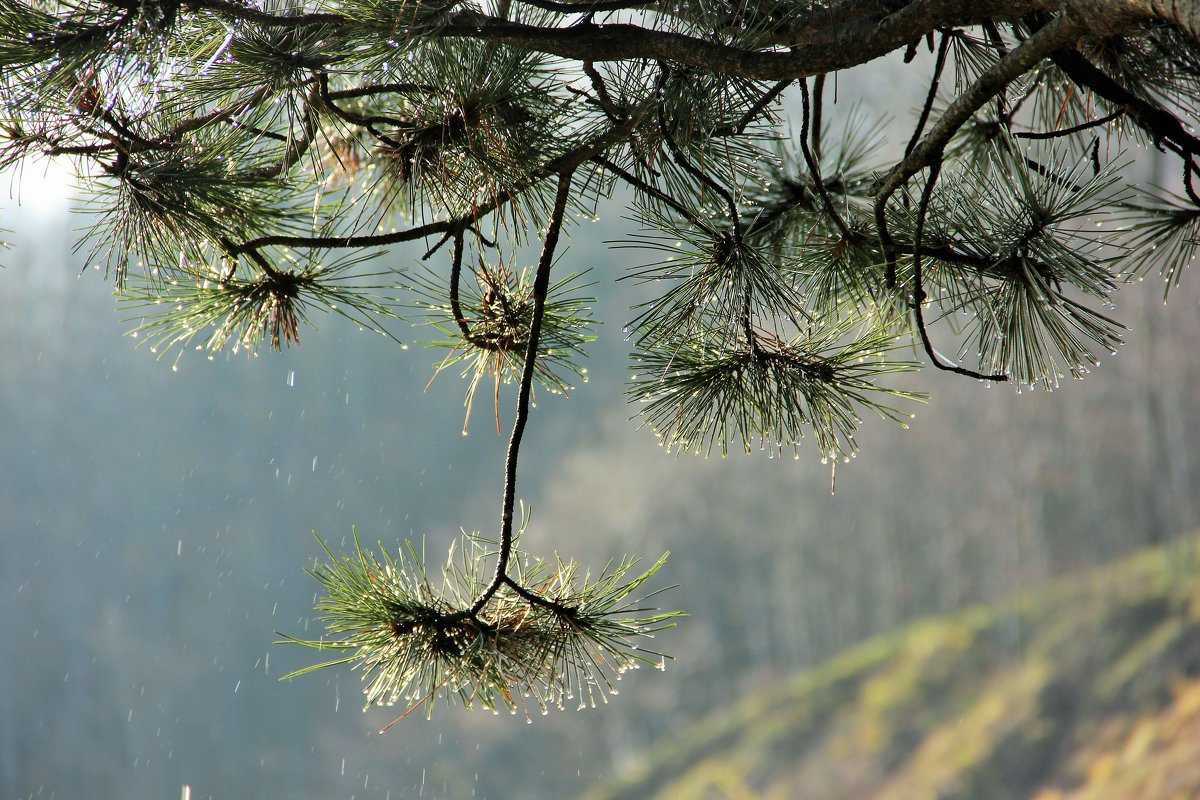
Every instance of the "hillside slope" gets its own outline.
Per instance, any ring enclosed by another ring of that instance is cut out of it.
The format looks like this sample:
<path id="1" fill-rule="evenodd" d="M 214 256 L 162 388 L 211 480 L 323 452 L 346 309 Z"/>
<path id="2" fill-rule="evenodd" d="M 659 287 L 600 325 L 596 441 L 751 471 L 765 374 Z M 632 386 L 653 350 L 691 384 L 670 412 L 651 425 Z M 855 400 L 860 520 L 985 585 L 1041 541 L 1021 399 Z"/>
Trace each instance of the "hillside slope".
<path id="1" fill-rule="evenodd" d="M 903 800 L 967 798 L 1009 798 L 1123 800 L 1200 797 L 1200 549 L 1194 542 L 1142 553 L 1104 570 L 1063 580 L 1007 606 L 974 609 L 954 617 L 923 622 L 861 646 L 816 669 L 758 692 L 652 752 L 642 769 L 622 782 L 594 787 L 586 800 L 713 799 L 871 798 Z"/>

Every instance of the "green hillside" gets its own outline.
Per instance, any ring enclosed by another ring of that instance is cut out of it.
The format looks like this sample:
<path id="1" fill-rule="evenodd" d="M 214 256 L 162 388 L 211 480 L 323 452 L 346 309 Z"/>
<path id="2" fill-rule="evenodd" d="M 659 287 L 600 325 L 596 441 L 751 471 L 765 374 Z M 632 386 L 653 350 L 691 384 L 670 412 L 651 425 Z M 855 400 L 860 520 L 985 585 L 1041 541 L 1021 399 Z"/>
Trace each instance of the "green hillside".
<path id="1" fill-rule="evenodd" d="M 817 668 L 758 692 L 655 750 L 642 769 L 620 783 L 595 787 L 586 800 L 706 799 L 883 798 L 902 800 L 969 798 L 1074 798 L 1125 800 L 1200 797 L 1200 549 L 1193 543 L 1148 551 L 1101 571 L 1062 580 L 1009 606 L 978 608 L 953 617 L 923 622 L 865 644 Z"/>

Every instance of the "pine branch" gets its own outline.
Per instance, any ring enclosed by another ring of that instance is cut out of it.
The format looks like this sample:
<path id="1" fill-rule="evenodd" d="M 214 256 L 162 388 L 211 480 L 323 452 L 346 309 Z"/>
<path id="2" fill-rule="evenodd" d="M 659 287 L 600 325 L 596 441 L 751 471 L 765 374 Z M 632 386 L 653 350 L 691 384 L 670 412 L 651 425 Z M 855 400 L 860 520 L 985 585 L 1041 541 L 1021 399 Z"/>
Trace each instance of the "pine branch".
<path id="1" fill-rule="evenodd" d="M 513 546 L 513 517 L 518 458 L 522 439 L 528 419 L 533 378 L 539 353 L 538 346 L 551 270 L 562 224 L 570 194 L 573 171 L 566 171 L 559 176 L 555 199 L 534 282 L 532 294 L 534 305 L 529 327 L 528 342 L 517 400 L 516 411 L 505 464 L 505 476 L 501 517 L 501 533 L 495 573 L 490 583 L 477 597 L 471 608 L 471 614 L 478 613 L 500 587 L 508 573 L 508 566 Z"/>
<path id="2" fill-rule="evenodd" d="M 895 243 L 888 230 L 886 206 L 893 193 L 918 171 L 942 159 L 945 148 L 953 134 L 987 102 L 1006 86 L 1040 61 L 1057 51 L 1063 44 L 1080 35 L 1084 30 L 1081 24 L 1068 15 L 1057 17 L 1015 49 L 997 61 L 995 65 L 982 73 L 972 86 L 958 96 L 946 110 L 929 134 L 898 164 L 891 169 L 875 186 L 875 219 L 886 263 L 885 278 L 889 288 L 895 287 L 897 253 Z"/>
<path id="3" fill-rule="evenodd" d="M 927 297 L 923 284 L 921 259 L 922 255 L 922 242 L 929 203 L 940 172 L 941 162 L 934 162 L 930 169 L 919 203 L 912 249 L 913 297 L 911 304 L 921 342 L 931 362 L 939 369 L 982 380 L 997 381 L 1007 381 L 1007 376 L 1000 373 L 987 375 L 952 364 L 945 363 L 932 346 L 924 318 L 923 307 Z"/>
<path id="4" fill-rule="evenodd" d="M 485 583 L 477 568 L 490 555 L 491 544 L 476 536 L 466 536 L 441 569 L 440 587 L 426 570 L 424 554 L 407 541 L 395 556 L 363 549 L 355 532 L 353 554 L 336 555 L 318 538 L 329 563 L 315 563 L 309 572 L 325 589 L 316 606 L 330 637 L 308 641 L 282 634 L 282 642 L 338 653 L 336 658 L 291 672 L 279 680 L 288 680 L 333 666 L 350 664 L 361 671 L 367 707 L 403 701 L 411 707 L 379 732 L 383 733 L 423 705 L 428 718 L 440 700 L 455 698 L 467 708 L 506 709 L 513 713 L 562 709 L 573 699 L 580 709 L 606 701 L 621 673 L 644 664 L 663 668 L 666 658 L 649 644 L 656 634 L 673 626 L 681 613 L 648 611 L 644 603 L 664 590 L 644 593 L 642 588 L 665 563 L 666 555 L 639 574 L 635 559 L 608 566 L 597 578 L 582 572 L 576 562 L 534 560 L 512 547 L 510 560 L 515 578 L 505 580 L 490 596 L 487 604 L 473 611 L 465 607 Z M 544 593 L 535 596 L 527 586 L 540 586 Z"/>

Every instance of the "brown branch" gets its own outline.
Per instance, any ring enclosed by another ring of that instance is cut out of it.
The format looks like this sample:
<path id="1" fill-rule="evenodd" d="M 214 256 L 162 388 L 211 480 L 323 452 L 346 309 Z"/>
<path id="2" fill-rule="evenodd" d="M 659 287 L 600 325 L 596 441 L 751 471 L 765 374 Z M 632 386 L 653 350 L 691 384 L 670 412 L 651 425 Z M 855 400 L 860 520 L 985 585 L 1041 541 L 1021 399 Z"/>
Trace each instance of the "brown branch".
<path id="1" fill-rule="evenodd" d="M 940 173 L 941 161 L 936 161 L 930 166 L 929 173 L 919 203 L 913 245 L 913 296 L 910 304 L 913 311 L 920 339 L 925 350 L 931 361 L 938 369 L 984 380 L 1007 381 L 1007 376 L 1003 374 L 994 374 L 988 375 L 949 363 L 943 361 L 932 345 L 923 314 L 923 305 L 927 297 L 923 287 L 922 260 L 922 240 L 930 199 Z"/>
<path id="2" fill-rule="evenodd" d="M 570 14 L 591 14 L 623 10 L 646 9 L 653 9 L 658 3 L 653 0 L 588 0 L 580 2 L 558 2 L 554 0 L 517 0 L 522 4 L 548 11 Z"/>
<path id="3" fill-rule="evenodd" d="M 639 114 L 625 120 L 594 139 L 550 161 L 508 190 L 499 192 L 461 216 L 384 234 L 323 236 L 268 235 L 235 246 L 233 255 L 272 246 L 299 248 L 341 249 L 379 247 L 421 239 L 428 236 L 449 233 L 468 228 L 481 217 L 494 211 L 516 198 L 549 176 L 573 172 L 578 166 L 602 153 L 613 144 L 627 139 L 643 118 Z"/>
<path id="4" fill-rule="evenodd" d="M 1156 143 L 1169 142 L 1180 152 L 1200 156 L 1200 140 L 1188 132 L 1178 118 L 1158 105 L 1134 94 L 1074 50 L 1064 49 L 1052 54 L 1053 61 L 1072 81 L 1090 90 L 1127 113 L 1130 118 L 1152 136 Z"/>
<path id="5" fill-rule="evenodd" d="M 398 83 L 383 83 L 326 92 L 325 97 L 331 100 L 351 99 L 382 94 L 397 94 L 420 93 L 431 94 L 438 91 L 437 87 L 426 84 Z"/>
<path id="6" fill-rule="evenodd" d="M 1103 125 L 1120 117 L 1127 112 L 1122 108 L 1102 117 L 1084 122 L 1067 128 L 1050 131 L 1026 131 L 1012 133 L 1013 137 L 1019 139 L 1040 140 L 1064 137 L 1095 127 Z"/>
<path id="7" fill-rule="evenodd" d="M 291 139 L 279 161 L 274 164 L 262 167 L 255 171 L 256 176 L 265 179 L 275 178 L 286 174 L 310 148 L 318 132 L 318 115 L 315 107 L 320 91 L 319 85 L 311 88 L 303 106 L 304 121 L 301 135 Z"/>
<path id="8" fill-rule="evenodd" d="M 664 62 L 660 67 L 660 78 L 656 91 L 659 100 L 657 109 L 659 130 L 668 151 L 677 165 L 694 178 L 703 186 L 707 186 L 725 201 L 729 212 L 735 243 L 740 247 L 742 239 L 740 215 L 737 203 L 732 193 L 704 171 L 692 164 L 675 141 L 670 131 L 665 117 L 663 91 L 670 74 L 669 68 Z"/>
<path id="9" fill-rule="evenodd" d="M 887 203 L 893 193 L 919 171 L 941 160 L 947 143 L 962 125 L 972 118 L 976 111 L 1018 77 L 1080 35 L 1084 30 L 1083 24 L 1070 15 L 1064 14 L 1055 18 L 1017 47 L 980 74 L 976 81 L 950 104 L 930 132 L 907 156 L 880 179 L 874 187 L 876 224 L 885 260 L 885 280 L 888 288 L 895 288 L 897 255 L 895 243 L 888 229 L 886 214 Z"/>
<path id="10" fill-rule="evenodd" d="M 678 200 L 660 189 L 629 172 L 607 158 L 599 156 L 591 160 L 600 166 L 609 171 L 635 189 L 657 200 L 670 208 L 680 215 L 691 224 L 714 238 L 717 234 L 707 222 L 695 214 Z"/>
<path id="11" fill-rule="evenodd" d="M 573 171 L 567 170 L 560 175 L 554 203 L 532 289 L 533 305 L 528 341 L 521 377 L 514 422 L 506 457 L 499 548 L 494 576 L 488 587 L 477 597 L 469 612 L 472 616 L 478 614 L 508 577 L 507 572 L 514 541 L 513 524 L 518 457 L 523 434 L 529 415 L 532 384 L 537 364 L 539 339 L 549 285 L 549 278 L 567 204 L 570 198 Z"/>
<path id="12" fill-rule="evenodd" d="M 933 73 L 925 101 L 916 126 L 905 150 L 905 155 L 910 154 L 918 142 L 927 122 L 933 106 L 940 83 L 940 79 L 946 60 L 951 36 L 944 30 L 941 35 Z"/>
<path id="13" fill-rule="evenodd" d="M 754 103 L 736 123 L 714 129 L 710 135 L 714 137 L 740 136 L 748 126 L 753 121 L 766 110 L 767 106 L 777 98 L 793 81 L 789 79 L 777 82 Z M 822 74 L 818 79 L 824 78 Z"/>
<path id="14" fill-rule="evenodd" d="M 464 236 L 463 231 L 457 231 L 452 234 L 453 245 L 451 271 L 449 279 L 449 297 L 452 315 L 466 341 L 474 343 L 474 337 L 469 325 L 461 309 L 460 296 L 460 286 L 464 244 Z"/>
<path id="15" fill-rule="evenodd" d="M 822 153 L 823 100 L 826 77 L 826 73 L 821 73 L 815 76 L 812 94 L 812 119 L 811 144 L 814 157 L 819 161 Z"/>
<path id="16" fill-rule="evenodd" d="M 804 27 L 790 29 L 786 37 L 789 50 L 749 50 L 671 31 L 660 31 L 626 23 L 576 25 L 565 27 L 527 25 L 464 9 L 449 15 L 447 23 L 430 33 L 431 37 L 472 38 L 497 42 L 577 60 L 594 62 L 637 59 L 668 61 L 733 76 L 769 81 L 791 80 L 852 67 L 894 51 L 935 28 L 972 25 L 996 17 L 1012 19 L 1034 11 L 1056 9 L 1058 4 L 1036 0 L 1020 2 L 941 0 L 917 0 L 888 15 L 884 3 L 851 3 L 811 14 Z M 846 13 L 849 6 L 858 6 L 856 20 L 870 23 L 836 29 L 838 11 Z M 838 30 L 836 35 L 823 37 L 814 34 L 826 30 Z M 861 12 L 870 5 L 870 14 Z"/>
<path id="17" fill-rule="evenodd" d="M 834 223 L 840 232 L 843 239 L 849 241 L 856 238 L 834 206 L 821 177 L 820 168 L 808 144 L 808 139 L 810 120 L 810 102 L 809 93 L 806 81 L 801 81 L 802 115 L 802 121 L 800 139 L 802 153 L 808 167 L 810 176 L 824 207 L 826 213 Z"/>
<path id="18" fill-rule="evenodd" d="M 187 5 L 194 9 L 206 9 L 232 21 L 241 20 L 274 27 L 291 28 L 326 25 L 341 25 L 352 24 L 352 20 L 339 13 L 311 13 L 286 15 L 272 14 L 250 6 L 224 0 L 187 0 Z"/>
<path id="19" fill-rule="evenodd" d="M 166 138 L 175 141 L 186 134 L 215 123 L 229 120 L 238 115 L 256 107 L 266 98 L 270 91 L 269 86 L 262 86 L 254 92 L 242 102 L 226 108 L 218 108 L 206 114 L 186 119 L 179 122 L 170 129 Z"/>

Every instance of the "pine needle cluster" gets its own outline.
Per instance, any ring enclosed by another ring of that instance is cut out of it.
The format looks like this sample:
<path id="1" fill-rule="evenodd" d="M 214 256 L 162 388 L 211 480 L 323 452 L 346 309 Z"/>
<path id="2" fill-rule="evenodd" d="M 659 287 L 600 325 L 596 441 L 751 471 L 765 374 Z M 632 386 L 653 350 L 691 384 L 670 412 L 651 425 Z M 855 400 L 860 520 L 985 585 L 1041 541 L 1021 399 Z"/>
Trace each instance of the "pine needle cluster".
<path id="1" fill-rule="evenodd" d="M 411 286 L 418 312 L 446 338 L 424 343 L 433 348 L 450 350 L 437 366 L 437 373 L 458 365 L 467 384 L 465 433 L 476 391 L 481 383 L 490 378 L 497 415 L 496 424 L 499 432 L 499 396 L 502 385 L 517 383 L 523 373 L 535 304 L 533 291 L 534 271 L 528 268 L 516 270 L 504 265 L 480 265 L 472 271 L 472 280 L 465 281 L 450 302 L 446 300 L 440 276 L 428 273 L 413 275 Z M 575 380 L 587 381 L 587 369 L 581 364 L 585 345 L 596 337 L 589 332 L 595 321 L 588 315 L 595 299 L 579 293 L 586 287 L 579 274 L 569 274 L 548 287 L 542 318 L 533 380 L 551 394 L 570 395 Z"/>
<path id="2" fill-rule="evenodd" d="M 437 703 L 453 697 L 467 708 L 545 713 L 552 707 L 592 707 L 617 693 L 621 674 L 644 665 L 661 666 L 666 657 L 649 646 L 656 633 L 672 626 L 679 613 L 659 613 L 641 606 L 658 592 L 643 593 L 641 586 L 663 566 L 666 556 L 639 573 L 636 558 L 610 565 L 594 577 L 569 560 L 546 562 L 515 549 L 513 578 L 479 604 L 491 577 L 481 574 L 481 566 L 496 555 L 496 545 L 473 535 L 465 536 L 451 552 L 439 575 L 428 574 L 425 557 L 409 542 L 395 554 L 364 550 L 355 535 L 353 554 L 336 555 L 322 542 L 330 560 L 309 570 L 326 592 L 316 605 L 330 636 L 319 640 L 286 639 L 297 644 L 349 653 L 343 657 L 293 672 L 284 679 L 347 662 L 362 672 L 367 706 L 405 704 L 411 711 L 423 706 L 429 716 Z"/>

